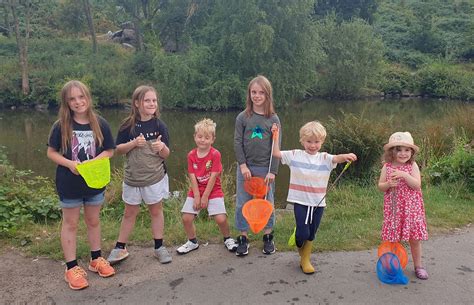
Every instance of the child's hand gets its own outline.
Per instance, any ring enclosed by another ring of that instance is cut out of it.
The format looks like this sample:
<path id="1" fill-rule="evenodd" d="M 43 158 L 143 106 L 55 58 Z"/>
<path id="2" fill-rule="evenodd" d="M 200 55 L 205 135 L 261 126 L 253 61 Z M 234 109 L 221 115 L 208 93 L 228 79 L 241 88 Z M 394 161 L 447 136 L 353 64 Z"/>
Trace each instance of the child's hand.
<path id="1" fill-rule="evenodd" d="M 268 184 L 273 182 L 275 179 L 275 175 L 272 173 L 268 173 L 266 176 L 264 181 Z"/>
<path id="2" fill-rule="evenodd" d="M 209 202 L 209 201 L 208 197 L 203 196 L 201 199 L 201 203 L 200 205 L 201 209 L 207 209 Z"/>
<path id="3" fill-rule="evenodd" d="M 195 196 L 193 204 L 193 208 L 195 211 L 199 211 L 201 209 L 200 205 L 201 207 L 201 200 L 200 198 L 196 198 Z"/>
<path id="4" fill-rule="evenodd" d="M 146 142 L 146 141 L 142 133 L 140 133 L 140 135 L 133 140 L 135 144 L 136 147 L 141 147 L 145 146 Z"/>
<path id="5" fill-rule="evenodd" d="M 78 171 L 77 170 L 77 165 L 81 163 L 77 161 L 70 161 L 68 167 L 71 172 L 76 175 L 80 175 Z"/>
<path id="6" fill-rule="evenodd" d="M 244 179 L 245 180 L 249 180 L 251 177 L 252 176 L 250 171 L 246 164 L 244 163 L 245 164 L 241 164 L 240 167 L 241 172 Z"/>
<path id="7" fill-rule="evenodd" d="M 395 170 L 391 173 L 390 178 L 396 180 L 402 179 L 406 179 L 407 175 L 410 175 L 406 172 L 398 170 Z"/>
<path id="8" fill-rule="evenodd" d="M 165 143 L 161 141 L 161 135 L 159 135 L 156 140 L 155 142 L 152 142 L 151 147 L 153 152 L 156 153 L 160 153 L 163 149 L 165 147 Z"/>
<path id="9" fill-rule="evenodd" d="M 271 132 L 274 133 L 279 131 L 279 128 L 277 124 L 275 123 L 274 122 L 271 128 Z"/>
<path id="10" fill-rule="evenodd" d="M 353 153 L 348 153 L 350 154 L 345 154 L 344 156 L 344 160 L 347 162 L 353 162 L 357 160 L 357 156 Z"/>

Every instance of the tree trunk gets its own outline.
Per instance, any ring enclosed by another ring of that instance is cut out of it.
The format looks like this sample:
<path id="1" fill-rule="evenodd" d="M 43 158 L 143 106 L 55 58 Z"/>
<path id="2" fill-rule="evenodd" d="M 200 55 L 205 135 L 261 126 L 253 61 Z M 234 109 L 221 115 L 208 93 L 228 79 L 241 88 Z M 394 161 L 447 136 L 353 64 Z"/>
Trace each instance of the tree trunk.
<path id="1" fill-rule="evenodd" d="M 97 40 L 94 26 L 91 11 L 89 0 L 82 0 L 84 10 L 87 20 L 89 31 L 91 36 L 93 51 L 94 54 L 97 54 L 98 49 L 97 46 Z"/>
<path id="2" fill-rule="evenodd" d="M 19 60 L 21 69 L 22 81 L 22 92 L 26 97 L 30 92 L 29 79 L 28 56 L 28 43 L 30 32 L 30 0 L 25 1 L 25 22 L 26 26 L 25 31 L 25 35 L 24 40 L 21 36 L 19 22 L 15 4 L 14 1 L 10 0 L 9 2 L 12 13 L 14 24 L 14 28 L 17 45 L 19 56 Z"/>

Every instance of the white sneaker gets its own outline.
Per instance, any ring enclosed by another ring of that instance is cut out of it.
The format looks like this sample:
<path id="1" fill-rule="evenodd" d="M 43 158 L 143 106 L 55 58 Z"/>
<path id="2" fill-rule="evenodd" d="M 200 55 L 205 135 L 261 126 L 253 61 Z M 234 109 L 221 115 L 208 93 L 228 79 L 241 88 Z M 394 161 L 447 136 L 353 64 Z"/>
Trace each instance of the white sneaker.
<path id="1" fill-rule="evenodd" d="M 237 244 L 233 238 L 229 238 L 224 241 L 224 243 L 226 248 L 231 252 L 235 252 L 237 248 L 238 245 Z"/>
<path id="2" fill-rule="evenodd" d="M 190 252 L 199 248 L 199 244 L 198 243 L 194 243 L 189 240 L 188 241 L 177 249 L 178 254 L 186 254 Z"/>

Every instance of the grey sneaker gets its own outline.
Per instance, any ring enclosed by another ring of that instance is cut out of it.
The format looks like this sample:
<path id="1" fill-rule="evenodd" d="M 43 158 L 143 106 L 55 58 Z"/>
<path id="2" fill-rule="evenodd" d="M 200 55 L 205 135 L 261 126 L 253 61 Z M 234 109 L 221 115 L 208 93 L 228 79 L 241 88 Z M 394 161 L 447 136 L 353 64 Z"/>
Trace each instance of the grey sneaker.
<path id="1" fill-rule="evenodd" d="M 161 246 L 160 248 L 156 249 L 154 249 L 154 255 L 158 260 L 160 263 L 165 264 L 169 263 L 172 261 L 172 257 L 171 256 L 165 247 L 166 246 Z"/>
<path id="2" fill-rule="evenodd" d="M 126 259 L 129 255 L 129 253 L 125 247 L 125 249 L 115 248 L 113 249 L 112 249 L 107 259 L 108 262 L 112 265 L 113 265 L 122 261 Z"/>
<path id="3" fill-rule="evenodd" d="M 199 248 L 199 244 L 198 243 L 194 243 L 189 240 L 188 241 L 177 249 L 177 253 L 180 254 L 186 254 L 190 252 Z"/>
<path id="4" fill-rule="evenodd" d="M 238 235 L 237 242 L 238 246 L 236 250 L 236 255 L 239 256 L 244 256 L 248 254 L 249 244 L 246 236 L 240 235 L 239 237 Z"/>
<path id="5" fill-rule="evenodd" d="M 224 241 L 225 246 L 230 252 L 234 252 L 236 251 L 238 246 L 234 239 L 233 238 L 229 238 Z"/>
<path id="6" fill-rule="evenodd" d="M 265 254 L 272 254 L 276 251 L 273 239 L 273 235 L 271 234 L 264 234 L 263 237 L 264 246 L 263 247 L 263 251 L 261 251 Z"/>

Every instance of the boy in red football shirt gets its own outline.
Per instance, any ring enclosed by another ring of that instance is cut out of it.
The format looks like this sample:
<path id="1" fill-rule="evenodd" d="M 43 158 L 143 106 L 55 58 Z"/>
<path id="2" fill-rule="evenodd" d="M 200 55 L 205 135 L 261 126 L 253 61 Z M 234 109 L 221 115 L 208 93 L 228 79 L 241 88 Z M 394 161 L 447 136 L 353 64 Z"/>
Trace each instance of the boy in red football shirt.
<path id="1" fill-rule="evenodd" d="M 194 219 L 199 213 L 201 209 L 207 209 L 209 216 L 212 216 L 218 225 L 220 230 L 224 237 L 224 244 L 228 250 L 232 252 L 236 250 L 237 246 L 234 240 L 230 237 L 230 233 L 224 201 L 224 195 L 221 187 L 220 176 L 222 170 L 221 155 L 219 151 L 212 147 L 216 137 L 215 135 L 216 125 L 211 119 L 204 119 L 196 123 L 194 137 L 196 147 L 189 152 L 187 157 L 188 163 L 188 173 L 191 185 L 187 198 L 181 211 L 184 229 L 188 238 L 187 242 L 177 249 L 178 254 L 185 254 L 191 251 L 198 249 L 199 245 L 196 236 L 196 230 L 194 224 Z"/>

